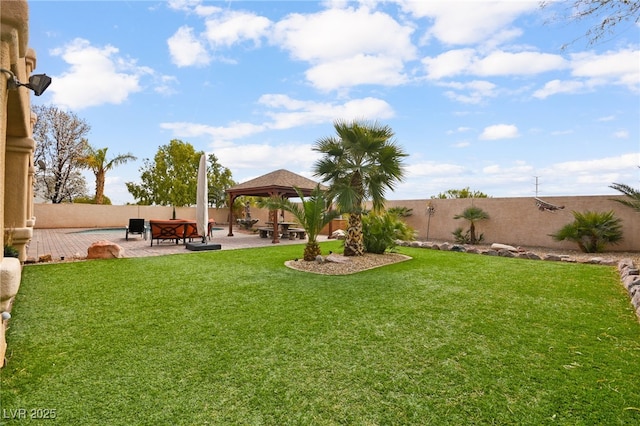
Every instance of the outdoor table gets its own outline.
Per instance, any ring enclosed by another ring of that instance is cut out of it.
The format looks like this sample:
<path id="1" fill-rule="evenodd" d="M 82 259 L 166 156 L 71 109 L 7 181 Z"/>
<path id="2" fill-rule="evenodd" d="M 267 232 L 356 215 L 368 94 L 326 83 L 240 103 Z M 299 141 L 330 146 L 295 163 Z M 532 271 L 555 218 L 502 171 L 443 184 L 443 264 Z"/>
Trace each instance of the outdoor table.
<path id="1" fill-rule="evenodd" d="M 280 226 L 282 233 L 282 238 L 287 238 L 289 237 L 289 233 L 288 229 L 292 226 L 297 224 L 294 222 L 278 222 L 279 227 Z M 273 222 L 266 222 L 266 225 L 273 226 Z"/>

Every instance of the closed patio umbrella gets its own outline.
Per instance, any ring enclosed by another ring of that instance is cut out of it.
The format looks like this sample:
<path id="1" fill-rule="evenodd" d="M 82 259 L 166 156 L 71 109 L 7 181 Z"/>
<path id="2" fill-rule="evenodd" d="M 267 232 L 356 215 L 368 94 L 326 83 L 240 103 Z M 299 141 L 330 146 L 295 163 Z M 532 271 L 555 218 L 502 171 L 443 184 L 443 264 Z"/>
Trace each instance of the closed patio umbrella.
<path id="1" fill-rule="evenodd" d="M 222 245 L 209 243 L 207 242 L 208 228 L 208 185 L 207 174 L 206 157 L 203 153 L 200 160 L 198 172 L 197 183 L 196 212 L 196 224 L 198 235 L 202 236 L 202 241 L 197 243 L 187 243 L 185 247 L 189 250 L 199 251 L 204 250 L 220 250 Z"/>

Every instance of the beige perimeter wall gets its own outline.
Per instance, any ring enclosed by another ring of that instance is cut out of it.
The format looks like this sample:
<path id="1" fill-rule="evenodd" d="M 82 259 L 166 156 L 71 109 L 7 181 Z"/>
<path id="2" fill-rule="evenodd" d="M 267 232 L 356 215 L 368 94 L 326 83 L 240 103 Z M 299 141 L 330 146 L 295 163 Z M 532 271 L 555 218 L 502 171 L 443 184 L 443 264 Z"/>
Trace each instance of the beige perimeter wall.
<path id="1" fill-rule="evenodd" d="M 629 208 L 612 200 L 623 196 L 580 196 L 576 197 L 547 197 L 544 201 L 565 208 L 554 212 L 539 211 L 533 198 L 503 198 L 434 200 L 392 200 L 387 202 L 387 207 L 405 207 L 413 210 L 413 214 L 404 220 L 415 229 L 419 240 L 453 241 L 452 232 L 458 227 L 468 228 L 468 221 L 452 219 L 457 214 L 462 213 L 465 208 L 474 205 L 489 213 L 490 219 L 476 223 L 477 232 L 484 234 L 484 243 L 496 242 L 513 245 L 576 249 L 576 244 L 568 242 L 555 242 L 549 235 L 573 220 L 572 211 L 584 212 L 588 210 L 602 212 L 613 210 L 618 218 L 622 219 L 624 239 L 620 244 L 608 247 L 613 251 L 640 251 L 640 214 Z M 126 205 L 122 206 L 105 206 L 81 204 L 35 204 L 36 228 L 77 228 L 124 227 L 130 218 L 159 219 L 171 219 L 173 212 L 171 207 Z M 221 224 L 228 223 L 228 210 L 209 209 L 209 216 Z M 176 218 L 195 219 L 195 208 L 176 208 Z M 267 221 L 268 211 L 251 208 L 251 217 L 259 220 L 257 227 Z M 426 210 L 430 202 L 435 211 L 430 220 Z M 285 220 L 293 220 L 287 213 Z"/>

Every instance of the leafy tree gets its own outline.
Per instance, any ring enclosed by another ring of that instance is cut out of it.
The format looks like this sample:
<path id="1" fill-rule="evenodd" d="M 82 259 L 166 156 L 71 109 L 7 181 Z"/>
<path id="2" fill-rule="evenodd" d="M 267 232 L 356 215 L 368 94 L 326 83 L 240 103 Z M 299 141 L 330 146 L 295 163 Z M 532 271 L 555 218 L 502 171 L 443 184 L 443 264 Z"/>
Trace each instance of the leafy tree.
<path id="1" fill-rule="evenodd" d="M 138 184 L 130 182 L 126 183 L 127 188 L 139 204 L 148 205 L 170 205 L 179 207 L 196 204 L 197 176 L 200 158 L 203 152 L 195 150 L 191 144 L 175 139 L 168 144 L 160 146 L 152 162 L 148 159 L 144 159 L 144 165 L 140 168 L 142 184 Z"/>
<path id="2" fill-rule="evenodd" d="M 95 204 L 104 204 L 104 191 L 106 172 L 119 165 L 124 164 L 131 160 L 136 160 L 137 158 L 130 153 L 124 154 L 119 154 L 115 157 L 107 161 L 107 152 L 108 148 L 95 149 L 85 141 L 86 146 L 84 155 L 79 160 L 79 162 L 94 173 L 96 179 Z"/>
<path id="3" fill-rule="evenodd" d="M 235 186 L 236 182 L 232 178 L 232 172 L 227 168 L 223 166 L 218 162 L 218 158 L 213 154 L 209 154 L 208 159 L 209 163 L 208 170 L 208 199 L 209 205 L 218 208 L 227 206 L 228 200 L 226 189 Z"/>
<path id="4" fill-rule="evenodd" d="M 430 197 L 433 199 L 449 199 L 472 198 L 488 198 L 488 195 L 482 192 L 478 191 L 471 191 L 469 187 L 466 187 L 461 189 L 450 189 L 442 193 L 440 193 L 436 196 Z"/>
<path id="5" fill-rule="evenodd" d="M 613 35 L 619 26 L 628 22 L 630 27 L 636 27 L 640 22 L 640 1 L 634 0 L 574 0 L 571 2 L 560 2 L 565 8 L 566 14 L 555 19 L 557 20 L 575 22 L 580 22 L 586 20 L 594 20 L 596 23 L 589 28 L 584 36 L 588 39 L 588 44 L 593 45 L 601 41 L 608 35 Z M 548 7 L 559 2 L 547 0 L 541 2 L 541 7 Z"/>
<path id="6" fill-rule="evenodd" d="M 259 205 L 272 211 L 276 211 L 281 209 L 292 213 L 298 222 L 305 230 L 308 237 L 308 241 L 305 247 L 303 255 L 304 260 L 311 261 L 321 254 L 321 249 L 317 241 L 318 236 L 323 227 L 329 223 L 334 219 L 340 216 L 339 212 L 335 210 L 329 210 L 330 201 L 326 194 L 321 190 L 318 184 L 314 189 L 309 197 L 305 198 L 299 188 L 294 188 L 301 200 L 301 203 L 294 203 L 287 199 L 279 197 L 273 197 L 260 200 Z"/>
<path id="7" fill-rule="evenodd" d="M 480 240 L 476 237 L 475 230 L 475 223 L 479 221 L 489 219 L 489 215 L 485 211 L 480 208 L 475 206 L 472 206 L 467 208 L 460 214 L 454 216 L 454 219 L 463 219 L 467 220 L 470 224 L 469 233 L 469 244 L 475 244 Z"/>
<path id="8" fill-rule="evenodd" d="M 597 253 L 602 252 L 607 244 L 617 244 L 623 237 L 621 219 L 616 218 L 613 211 L 605 212 L 597 212 L 587 211 L 583 213 L 572 211 L 575 221 L 566 225 L 557 232 L 550 235 L 554 240 L 559 241 L 567 240 L 577 243 L 581 251 L 588 253 Z"/>
<path id="9" fill-rule="evenodd" d="M 614 201 L 618 202 L 633 209 L 638 212 L 640 212 L 640 191 L 637 190 L 628 185 L 619 183 L 613 183 L 610 188 L 614 189 L 627 196 L 627 199 L 615 199 Z"/>
<path id="10" fill-rule="evenodd" d="M 344 251 L 344 256 L 359 256 L 364 254 L 365 249 L 363 240 L 362 217 L 365 201 L 371 200 L 374 212 L 382 211 L 385 201 L 384 194 L 387 189 L 393 190 L 395 184 L 403 179 L 404 173 L 402 158 L 408 155 L 393 141 L 394 133 L 390 127 L 372 123 L 355 121 L 350 122 L 337 121 L 333 124 L 338 135 L 319 139 L 313 149 L 325 155 L 313 165 L 315 174 L 330 184 L 330 198 L 336 200 L 339 210 L 349 214 L 348 226 L 346 235 Z"/>
<path id="11" fill-rule="evenodd" d="M 33 132 L 36 148 L 34 154 L 34 161 L 36 165 L 36 193 L 54 203 L 60 203 L 65 200 L 72 201 L 75 197 L 87 195 L 86 181 L 80 172 L 82 166 L 79 160 L 83 156 L 86 145 L 85 136 L 90 132 L 90 127 L 87 122 L 77 117 L 74 113 L 61 110 L 54 106 L 35 105 L 33 110 L 37 117 Z"/>
<path id="12" fill-rule="evenodd" d="M 400 240 L 405 241 L 411 241 L 414 237 L 414 230 L 403 221 L 399 219 L 399 215 L 389 211 L 379 214 L 372 213 L 362 216 L 365 250 L 369 253 L 382 254 L 388 249 L 392 249 L 397 245 L 396 241 Z"/>
<path id="13" fill-rule="evenodd" d="M 97 204 L 96 201 L 96 197 L 83 196 L 82 197 L 78 197 L 74 198 L 73 203 L 78 204 Z M 112 205 L 112 203 L 108 196 L 103 196 L 103 202 L 100 204 L 107 205 Z"/>

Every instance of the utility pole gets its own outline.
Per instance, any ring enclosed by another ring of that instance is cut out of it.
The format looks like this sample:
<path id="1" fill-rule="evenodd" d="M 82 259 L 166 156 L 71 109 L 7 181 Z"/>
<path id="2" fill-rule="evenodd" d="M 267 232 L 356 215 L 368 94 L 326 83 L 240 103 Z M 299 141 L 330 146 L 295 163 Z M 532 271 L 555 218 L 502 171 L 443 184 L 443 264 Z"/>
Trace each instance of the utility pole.
<path id="1" fill-rule="evenodd" d="M 535 178 L 535 196 L 537 199 L 538 195 L 539 181 L 539 176 L 534 176 Z"/>

